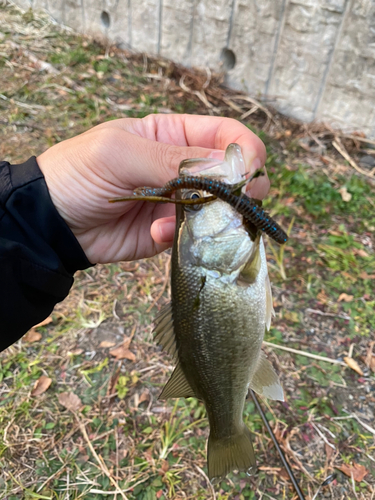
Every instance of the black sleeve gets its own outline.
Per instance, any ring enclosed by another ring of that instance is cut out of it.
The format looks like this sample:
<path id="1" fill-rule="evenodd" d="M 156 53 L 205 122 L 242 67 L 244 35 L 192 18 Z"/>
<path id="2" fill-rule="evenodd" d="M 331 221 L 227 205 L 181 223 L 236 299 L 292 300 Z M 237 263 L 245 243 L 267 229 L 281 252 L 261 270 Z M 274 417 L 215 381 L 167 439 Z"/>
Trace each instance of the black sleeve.
<path id="1" fill-rule="evenodd" d="M 55 304 L 66 297 L 73 283 L 73 275 L 77 270 L 87 268 L 91 266 L 77 240 L 57 211 L 50 197 L 44 177 L 38 166 L 36 158 L 32 157 L 26 163 L 11 166 L 8 162 L 0 162 L 0 351 L 12 344 L 27 332 L 29 328 L 45 319 L 51 312 Z"/>

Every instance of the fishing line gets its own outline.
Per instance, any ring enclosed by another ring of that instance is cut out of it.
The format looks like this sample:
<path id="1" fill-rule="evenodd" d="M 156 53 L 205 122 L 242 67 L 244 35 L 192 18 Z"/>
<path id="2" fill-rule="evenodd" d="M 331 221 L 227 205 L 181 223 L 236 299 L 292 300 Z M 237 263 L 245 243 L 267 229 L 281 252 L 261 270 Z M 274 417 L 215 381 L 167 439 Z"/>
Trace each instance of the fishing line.
<path id="1" fill-rule="evenodd" d="M 276 449 L 287 472 L 295 490 L 298 496 L 299 500 L 306 500 L 304 495 L 296 479 L 290 466 L 287 461 L 285 456 L 272 430 L 260 404 L 253 390 L 249 389 L 250 394 L 266 428 L 274 444 Z"/>

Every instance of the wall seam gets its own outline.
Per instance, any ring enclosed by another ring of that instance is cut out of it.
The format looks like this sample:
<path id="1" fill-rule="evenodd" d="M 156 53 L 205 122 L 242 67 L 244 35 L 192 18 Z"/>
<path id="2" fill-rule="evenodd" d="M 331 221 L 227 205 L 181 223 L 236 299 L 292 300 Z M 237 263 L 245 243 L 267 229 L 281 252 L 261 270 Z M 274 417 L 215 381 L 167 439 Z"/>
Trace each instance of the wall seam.
<path id="1" fill-rule="evenodd" d="M 337 48 L 342 37 L 342 34 L 346 19 L 351 9 L 352 0 L 346 0 L 344 12 L 342 16 L 341 22 L 338 30 L 335 42 L 331 51 L 327 65 L 323 75 L 317 98 L 312 114 L 312 120 L 315 120 L 318 114 L 319 108 L 323 99 L 325 92 L 326 88 L 326 84 L 333 64 L 334 56 L 337 50 Z"/>
<path id="2" fill-rule="evenodd" d="M 86 17 L 85 13 L 84 0 L 81 0 L 81 14 L 83 30 L 84 34 L 86 31 Z"/>
<path id="3" fill-rule="evenodd" d="M 192 56 L 193 35 L 194 31 L 195 7 L 196 0 L 193 0 L 192 5 L 191 18 L 190 29 L 190 33 L 187 51 L 187 55 L 188 65 L 191 66 Z"/>
<path id="4" fill-rule="evenodd" d="M 157 53 L 159 56 L 161 48 L 162 29 L 162 18 L 163 4 L 163 0 L 159 0 L 159 14 L 158 18 L 159 24 L 158 36 L 157 47 Z"/>
<path id="5" fill-rule="evenodd" d="M 232 33 L 233 22 L 234 18 L 234 13 L 236 4 L 236 0 L 232 0 L 231 12 L 229 21 L 229 25 L 227 38 L 227 42 L 226 47 L 229 47 Z"/>
<path id="6" fill-rule="evenodd" d="M 287 5 L 289 4 L 289 0 L 283 0 L 280 15 L 280 20 L 275 39 L 274 48 L 271 61 L 269 74 L 267 80 L 265 87 L 264 94 L 266 97 L 268 94 L 268 92 L 271 85 L 274 74 L 277 57 L 280 48 L 280 44 L 281 36 L 283 32 L 285 24 L 286 14 Z"/>
<path id="7" fill-rule="evenodd" d="M 128 41 L 129 49 L 133 48 L 132 47 L 132 19 L 131 0 L 128 0 Z"/>

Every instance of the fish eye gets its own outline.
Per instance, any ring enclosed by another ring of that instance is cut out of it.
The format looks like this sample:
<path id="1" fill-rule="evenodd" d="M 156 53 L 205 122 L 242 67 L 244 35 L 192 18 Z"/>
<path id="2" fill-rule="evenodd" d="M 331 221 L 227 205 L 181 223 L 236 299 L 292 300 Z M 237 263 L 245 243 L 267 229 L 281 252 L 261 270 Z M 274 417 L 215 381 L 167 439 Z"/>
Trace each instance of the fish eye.
<path id="1" fill-rule="evenodd" d="M 198 199 L 204 196 L 202 192 L 190 190 L 189 191 L 185 191 L 183 194 L 183 199 Z M 201 209 L 202 208 L 202 204 L 198 204 L 196 205 L 186 205 L 184 206 L 185 210 L 190 211 L 197 211 Z"/>

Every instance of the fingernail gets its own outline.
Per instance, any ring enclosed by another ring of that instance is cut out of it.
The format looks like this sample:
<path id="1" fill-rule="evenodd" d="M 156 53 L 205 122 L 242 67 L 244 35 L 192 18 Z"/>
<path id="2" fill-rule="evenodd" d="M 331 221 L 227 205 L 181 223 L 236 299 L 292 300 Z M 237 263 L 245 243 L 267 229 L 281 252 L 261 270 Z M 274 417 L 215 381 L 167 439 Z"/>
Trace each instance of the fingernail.
<path id="1" fill-rule="evenodd" d="M 209 158 L 211 159 L 224 160 L 225 155 L 225 151 L 221 150 L 212 150 L 208 157 Z"/>
<path id="2" fill-rule="evenodd" d="M 160 238 L 163 243 L 167 243 L 172 241 L 174 237 L 175 227 L 175 222 L 164 222 L 166 223 L 159 224 L 159 228 Z"/>

